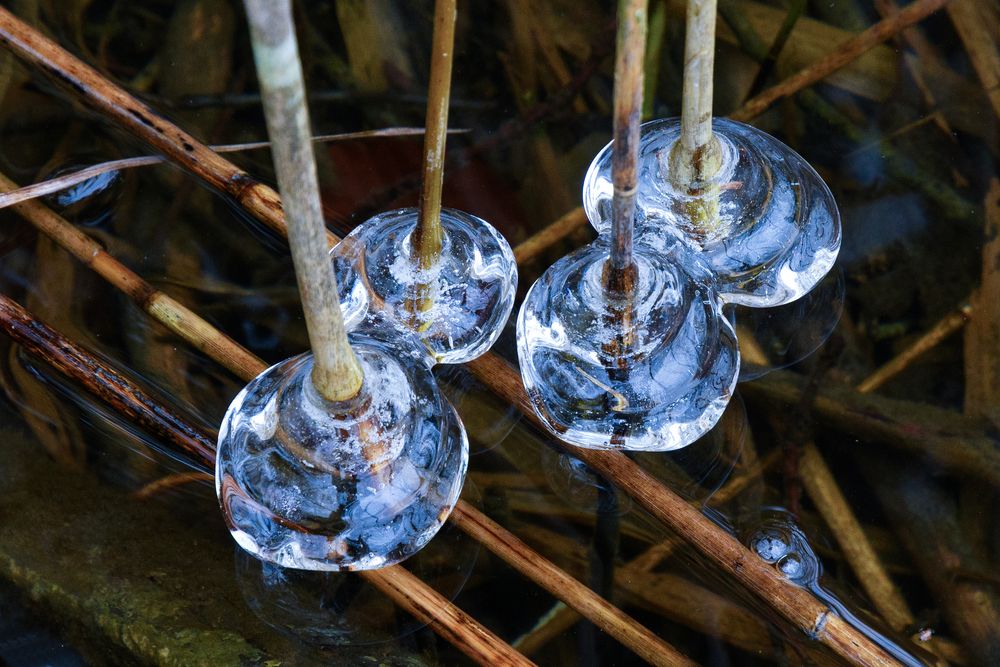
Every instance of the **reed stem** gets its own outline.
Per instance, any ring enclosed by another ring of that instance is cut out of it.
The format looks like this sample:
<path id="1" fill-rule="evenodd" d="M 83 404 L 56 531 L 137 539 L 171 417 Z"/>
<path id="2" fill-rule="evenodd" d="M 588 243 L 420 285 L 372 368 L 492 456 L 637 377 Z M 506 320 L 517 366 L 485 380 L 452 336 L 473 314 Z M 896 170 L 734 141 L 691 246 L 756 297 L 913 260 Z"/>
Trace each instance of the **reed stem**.
<path id="1" fill-rule="evenodd" d="M 670 152 L 670 176 L 674 187 L 691 195 L 700 195 L 721 167 L 721 148 L 712 131 L 713 86 L 717 0 L 688 0 L 686 19 L 685 56 L 680 137 Z M 702 205 L 691 211 L 694 225 L 702 228 L 713 223 L 717 213 L 717 201 L 712 205 L 713 193 L 704 193 Z"/>
<path id="2" fill-rule="evenodd" d="M 426 270 L 436 263 L 442 247 L 442 232 L 440 219 L 446 143 L 454 45 L 455 24 L 457 15 L 456 0 L 436 0 L 435 7 L 430 76 L 426 117 L 423 172 L 418 224 L 412 239 L 413 247 L 417 254 L 419 268 Z"/>
<path id="3" fill-rule="evenodd" d="M 308 112 L 305 102 L 305 88 L 295 33 L 290 0 L 245 0 L 253 50 L 276 171 L 288 228 L 288 236 L 314 361 L 312 380 L 318 392 L 329 401 L 338 402 L 353 398 L 360 390 L 363 379 L 362 370 L 350 346 L 344 326 L 332 264 L 327 255 L 325 233 Z"/>
<path id="4" fill-rule="evenodd" d="M 612 243 L 609 266 L 610 272 L 609 286 L 614 293 L 630 294 L 635 270 L 633 259 L 633 236 L 640 126 L 643 95 L 643 78 L 646 40 L 648 0 L 621 0 L 619 7 L 614 86 L 614 122 L 612 152 L 613 207 L 612 224 Z"/>

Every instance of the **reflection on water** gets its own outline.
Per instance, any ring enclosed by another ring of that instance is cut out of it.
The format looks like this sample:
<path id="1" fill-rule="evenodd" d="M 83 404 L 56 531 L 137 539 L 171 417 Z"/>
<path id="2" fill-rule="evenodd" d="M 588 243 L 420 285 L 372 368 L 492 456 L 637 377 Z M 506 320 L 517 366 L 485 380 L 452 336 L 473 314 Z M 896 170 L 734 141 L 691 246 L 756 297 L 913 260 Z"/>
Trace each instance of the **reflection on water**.
<path id="1" fill-rule="evenodd" d="M 969 347 L 970 329 L 945 338 L 877 392 L 896 401 L 868 403 L 850 388 L 920 337 L 997 271 L 983 259 L 984 196 L 996 171 L 996 121 L 951 18 L 941 13 L 918 27 L 930 48 L 916 53 L 908 41 L 875 49 L 865 60 L 754 121 L 807 158 L 831 186 L 843 213 L 844 239 L 839 270 L 806 298 L 780 308 L 734 313 L 744 348 L 740 391 L 718 426 L 696 444 L 670 454 L 636 456 L 643 467 L 770 563 L 905 662 L 934 662 L 921 648 L 932 648 L 955 664 L 997 664 L 1000 525 L 996 517 L 998 432 L 967 394 L 966 378 L 995 362 L 995 346 Z M 317 580 L 242 560 L 233 576 L 230 540 L 216 510 L 212 492 L 169 447 L 122 420 L 3 339 L 0 348 L 5 423 L 32 436 L 4 438 L 0 476 L 0 577 L 21 597 L 35 596 L 41 622 L 68 632 L 121 621 L 153 645 L 180 637 L 171 652 L 253 646 L 245 663 L 462 664 L 461 654 L 353 578 Z M 466 498 L 476 484 L 484 511 L 555 563 L 608 596 L 648 627 L 699 662 L 714 664 L 833 663 L 830 655 L 704 561 L 628 496 L 561 451 L 465 370 L 441 367 L 435 371 L 468 427 L 473 454 Z M 608 8 L 600 3 L 547 0 L 518 13 L 519 3 L 461 3 L 452 125 L 471 130 L 450 139 L 445 203 L 490 219 L 514 246 L 573 207 L 587 165 L 609 136 Z M 122 262 L 269 362 L 298 354 L 308 345 L 284 242 L 170 166 L 155 165 L 48 200 Z M 254 93 L 242 20 L 224 1 L 35 3 L 49 34 L 205 139 L 225 143 L 263 138 L 260 109 L 223 95 Z M 193 422 L 214 428 L 243 382 L 176 338 L 11 211 L 0 211 L 0 288 L 60 331 L 132 372 Z M 312 115 L 317 133 L 423 124 L 423 110 L 411 100 L 424 91 L 431 3 L 334 3 L 297 3 L 309 31 L 307 73 L 318 96 Z M 491 554 L 449 525 L 408 567 L 508 641 L 515 640 L 541 664 L 639 664 L 636 655 L 605 638 Z M 148 153 L 0 53 L 0 171 L 23 184 L 99 159 Z M 721 112 L 737 107 L 751 89 L 782 79 L 877 17 L 856 2 L 810 3 L 764 83 L 736 8 L 753 7 L 751 30 L 782 23 L 782 4 L 726 0 L 716 99 Z M 384 138 L 321 149 L 321 177 L 333 227 L 342 232 L 374 211 L 415 204 L 420 141 Z M 887 614 L 811 492 L 800 449 L 811 442 L 820 450 L 861 531 L 847 539 L 866 538 L 904 607 Z M 678 111 L 681 22 L 677 3 L 652 3 L 666 25 L 658 75 L 648 86 L 657 116 Z M 530 285 L 551 261 L 593 238 L 583 229 L 520 268 L 522 286 Z M 89 632 L 88 660 L 106 662 L 107 647 L 133 658 L 120 633 Z M 233 158 L 265 182 L 272 176 L 265 153 Z M 201 31 L 179 27 L 213 15 L 212 38 L 190 41 Z M 213 103 L 196 111 L 174 104 L 190 94 Z M 356 38 L 386 26 L 402 26 L 380 40 Z M 514 360 L 509 328 L 497 348 Z M 919 419 L 930 404 L 942 422 Z M 336 655 L 310 647 L 336 643 Z M 82 599 L 79 586 L 100 583 Z M 373 21 L 374 5 L 389 18 Z M 47 508 L 42 518 L 23 507 Z"/>

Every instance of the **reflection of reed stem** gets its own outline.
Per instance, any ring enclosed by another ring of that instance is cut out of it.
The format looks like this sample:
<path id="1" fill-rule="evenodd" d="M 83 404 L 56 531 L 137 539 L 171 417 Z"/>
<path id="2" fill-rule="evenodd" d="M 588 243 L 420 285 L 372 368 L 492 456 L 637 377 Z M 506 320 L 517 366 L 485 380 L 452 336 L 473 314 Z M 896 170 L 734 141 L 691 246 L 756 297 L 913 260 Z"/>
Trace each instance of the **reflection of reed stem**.
<path id="1" fill-rule="evenodd" d="M 350 346 L 344 326 L 332 264 L 326 252 L 325 233 L 308 113 L 305 103 L 305 89 L 294 28 L 290 0 L 244 0 L 269 134 L 272 140 L 272 152 L 286 217 L 290 245 L 311 347 L 314 357 L 312 380 L 318 392 L 329 401 L 338 402 L 353 398 L 360 390 L 363 379 L 361 368 Z"/>
<path id="2" fill-rule="evenodd" d="M 441 209 L 450 93 L 454 52 L 454 38 L 456 18 L 456 0 L 436 0 L 435 8 L 424 148 L 423 177 L 421 191 L 418 223 L 412 235 L 412 243 L 417 266 L 421 272 L 430 270 L 438 261 L 442 247 Z M 419 314 L 427 311 L 433 306 L 433 295 L 430 285 L 420 281 L 417 285 L 414 301 L 411 307 L 419 327 L 426 328 L 431 323 L 419 321 Z"/>

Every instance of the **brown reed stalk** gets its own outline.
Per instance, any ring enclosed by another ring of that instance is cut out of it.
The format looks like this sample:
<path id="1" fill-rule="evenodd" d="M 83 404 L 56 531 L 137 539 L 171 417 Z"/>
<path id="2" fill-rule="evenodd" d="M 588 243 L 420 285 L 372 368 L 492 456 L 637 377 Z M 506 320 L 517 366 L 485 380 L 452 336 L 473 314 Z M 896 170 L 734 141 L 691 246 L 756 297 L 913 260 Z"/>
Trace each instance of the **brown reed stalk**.
<path id="1" fill-rule="evenodd" d="M 111 365 L 66 338 L 46 325 L 6 295 L 0 294 L 0 326 L 12 339 L 63 375 L 75 381 L 110 407 L 144 429 L 172 443 L 206 467 L 213 468 L 215 455 L 212 438 L 163 405 Z M 422 621 L 430 623 L 434 629 L 469 657 L 484 665 L 508 664 L 529 666 L 533 663 L 399 565 L 377 571 L 363 571 L 356 573 L 373 584 L 401 607 Z"/>
<path id="2" fill-rule="evenodd" d="M 109 255 L 95 242 L 38 201 L 27 201 L 12 207 L 25 219 L 134 300 L 155 319 L 245 381 L 249 381 L 265 370 L 266 364 L 182 305 L 154 288 Z M 685 660 L 675 649 L 585 586 L 562 572 L 554 572 L 552 564 L 475 508 L 460 500 L 450 518 L 463 530 L 537 584 L 585 616 L 603 630 L 654 664 L 683 664 Z M 15 184 L 0 173 L 0 189 L 17 188 Z M 157 304 L 155 308 L 146 308 L 147 303 Z M 215 452 L 209 439 L 209 451 Z"/>
<path id="3" fill-rule="evenodd" d="M 916 0 L 896 14 L 891 15 L 841 44 L 829 54 L 749 100 L 739 109 L 730 115 L 731 119 L 746 122 L 767 110 L 774 102 L 794 94 L 820 81 L 841 68 L 855 60 L 873 47 L 891 38 L 945 6 L 951 0 Z"/>
<path id="4" fill-rule="evenodd" d="M 721 568 L 734 576 L 801 630 L 817 638 L 842 656 L 878 664 L 892 664 L 892 659 L 863 635 L 827 609 L 808 593 L 783 580 L 731 537 L 695 510 L 673 513 L 662 508 L 684 503 L 677 496 L 650 477 L 622 455 L 612 452 L 577 451 L 573 453 L 600 471 L 632 495 L 666 525 L 673 528 Z M 122 125 L 148 141 L 149 133 L 141 123 L 128 122 L 129 95 L 4 10 L 0 9 L 0 42 L 9 46 L 22 60 L 46 69 L 103 114 L 122 121 Z M 519 406 L 530 418 L 534 417 L 519 379 L 512 368 L 494 355 L 486 355 L 469 366 L 495 392 Z M 243 208 L 279 231 L 284 227 L 280 218 L 251 198 Z M 207 169 L 213 173 L 206 176 L 204 163 L 191 171 L 223 191 L 232 194 L 219 177 L 228 168 L 215 162 Z M 190 161 L 179 159 L 185 153 L 161 131 L 153 138 L 166 154 L 188 168 Z M 78 81 L 82 73 L 85 82 Z M 115 104 L 115 99 L 126 104 Z"/>
<path id="5" fill-rule="evenodd" d="M 442 247 L 442 232 L 440 220 L 449 106 L 454 50 L 454 39 L 457 10 L 455 0 L 436 0 L 435 5 L 431 60 L 431 70 L 429 79 L 423 166 L 418 223 L 412 238 L 421 269 L 428 269 L 436 263 Z"/>
<path id="6" fill-rule="evenodd" d="M 614 294 L 631 294 L 635 268 L 632 256 L 635 201 L 638 187 L 639 128 L 642 108 L 648 0 L 621 0 L 619 6 L 613 98 L 614 102 L 612 156 L 613 199 L 612 204 L 612 238 L 609 262 L 609 287 Z"/>

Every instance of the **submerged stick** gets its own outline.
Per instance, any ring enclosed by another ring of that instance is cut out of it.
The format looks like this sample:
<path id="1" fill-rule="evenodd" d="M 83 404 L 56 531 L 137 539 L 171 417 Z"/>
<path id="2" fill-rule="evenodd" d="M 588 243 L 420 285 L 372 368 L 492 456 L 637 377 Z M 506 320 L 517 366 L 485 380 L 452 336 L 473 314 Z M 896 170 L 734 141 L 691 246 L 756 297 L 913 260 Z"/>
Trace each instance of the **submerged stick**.
<path id="1" fill-rule="evenodd" d="M 352 398 L 360 391 L 363 379 L 362 370 L 348 340 L 340 307 L 333 267 L 327 254 L 324 236 L 325 231 L 308 114 L 305 102 L 305 87 L 295 34 L 290 0 L 245 0 L 256 67 L 261 87 L 268 133 L 272 140 L 272 152 L 286 216 L 288 236 L 314 362 L 311 377 L 316 390 L 328 401 L 339 402 Z"/>
<path id="2" fill-rule="evenodd" d="M 887 40 L 945 6 L 951 0 L 916 0 L 896 14 L 890 16 L 844 42 L 826 56 L 749 100 L 739 109 L 730 115 L 732 119 L 745 122 L 761 114 L 777 101 L 794 94 L 818 82 L 856 59 L 873 47 Z"/>

